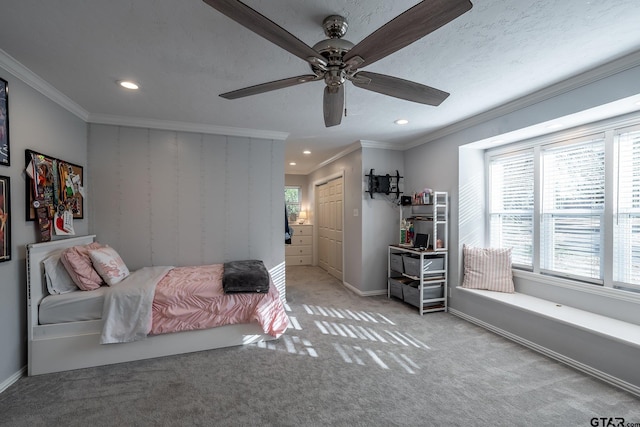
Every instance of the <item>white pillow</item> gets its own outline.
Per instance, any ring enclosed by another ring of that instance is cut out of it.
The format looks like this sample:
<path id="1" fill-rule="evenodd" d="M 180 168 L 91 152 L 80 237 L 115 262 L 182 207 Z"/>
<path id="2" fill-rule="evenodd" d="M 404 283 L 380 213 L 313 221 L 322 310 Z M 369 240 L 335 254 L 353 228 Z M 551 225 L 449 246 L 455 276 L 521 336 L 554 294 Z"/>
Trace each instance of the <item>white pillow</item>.
<path id="1" fill-rule="evenodd" d="M 43 260 L 45 271 L 45 275 L 48 292 L 53 295 L 67 293 L 79 290 L 68 273 L 62 262 L 60 261 L 62 250 L 60 250 Z"/>
<path id="2" fill-rule="evenodd" d="M 481 289 L 509 293 L 515 292 L 512 274 L 511 248 L 476 248 L 463 245 L 464 269 L 464 277 L 462 287 L 473 289 Z"/>
<path id="3" fill-rule="evenodd" d="M 122 259 L 114 249 L 108 246 L 101 247 L 103 248 L 89 250 L 89 256 L 91 259 L 93 266 L 103 280 L 110 286 L 114 285 L 120 282 L 128 276 L 129 276 L 130 272 Z"/>

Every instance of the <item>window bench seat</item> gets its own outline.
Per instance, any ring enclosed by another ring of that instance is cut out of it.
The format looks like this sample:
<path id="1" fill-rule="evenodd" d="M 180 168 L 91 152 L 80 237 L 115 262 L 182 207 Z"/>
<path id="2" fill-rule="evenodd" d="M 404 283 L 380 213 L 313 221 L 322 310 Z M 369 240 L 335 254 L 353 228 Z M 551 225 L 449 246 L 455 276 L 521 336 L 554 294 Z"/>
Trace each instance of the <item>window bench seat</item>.
<path id="1" fill-rule="evenodd" d="M 619 320 L 560 304 L 547 300 L 520 293 L 513 294 L 491 291 L 456 287 L 459 291 L 467 292 L 497 301 L 501 303 L 510 305 L 565 324 L 618 341 L 625 344 L 640 348 L 640 325 Z"/>

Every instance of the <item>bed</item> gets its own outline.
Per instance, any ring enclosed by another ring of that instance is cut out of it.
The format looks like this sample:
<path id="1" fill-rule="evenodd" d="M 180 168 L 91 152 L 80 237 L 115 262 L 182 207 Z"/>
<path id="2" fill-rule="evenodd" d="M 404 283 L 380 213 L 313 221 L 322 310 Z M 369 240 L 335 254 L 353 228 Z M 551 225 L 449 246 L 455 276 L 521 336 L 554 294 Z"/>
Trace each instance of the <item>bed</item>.
<path id="1" fill-rule="evenodd" d="M 81 245 L 87 245 L 95 241 L 95 235 L 90 235 L 27 245 L 27 306 L 28 348 L 28 376 L 111 364 L 266 341 L 276 339 L 288 327 L 288 320 L 281 299 L 272 282 L 268 292 L 255 296 L 259 298 L 270 298 L 268 319 L 251 320 L 247 323 L 239 323 L 201 329 L 179 328 L 180 332 L 171 332 L 167 329 L 152 332 L 142 338 L 111 341 L 105 339 L 106 324 L 110 321 L 105 301 L 116 286 L 101 286 L 98 290 L 72 292 L 60 295 L 49 295 L 45 277 L 43 261 L 63 249 Z M 171 274 L 176 278 L 183 272 L 177 267 L 144 267 L 144 271 L 163 279 Z M 247 293 L 229 294 L 223 296 L 228 299 L 222 305 L 236 304 L 236 309 L 246 309 L 240 306 L 249 297 Z M 206 266 L 209 274 L 215 274 L 221 265 Z M 265 322 L 273 322 L 272 326 L 265 326 Z M 131 272 L 131 277 L 136 277 L 137 272 Z M 102 317 L 104 311 L 107 322 Z"/>

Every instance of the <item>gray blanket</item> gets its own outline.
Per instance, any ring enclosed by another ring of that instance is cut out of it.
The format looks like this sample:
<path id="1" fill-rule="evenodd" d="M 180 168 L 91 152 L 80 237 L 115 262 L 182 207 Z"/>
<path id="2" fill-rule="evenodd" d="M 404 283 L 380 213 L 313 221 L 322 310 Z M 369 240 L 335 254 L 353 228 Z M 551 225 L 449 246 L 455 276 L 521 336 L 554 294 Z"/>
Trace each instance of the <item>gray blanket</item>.
<path id="1" fill-rule="evenodd" d="M 239 261 L 232 261 L 224 263 L 223 282 L 223 289 L 225 293 L 266 293 L 269 289 L 270 279 L 268 271 L 261 260 L 241 260 Z"/>

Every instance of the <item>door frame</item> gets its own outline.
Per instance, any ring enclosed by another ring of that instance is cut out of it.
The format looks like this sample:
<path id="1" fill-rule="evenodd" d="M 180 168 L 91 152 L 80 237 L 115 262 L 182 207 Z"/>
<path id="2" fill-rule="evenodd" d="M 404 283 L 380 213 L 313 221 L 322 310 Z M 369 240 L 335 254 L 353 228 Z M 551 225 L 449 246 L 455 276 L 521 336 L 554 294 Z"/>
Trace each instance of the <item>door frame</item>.
<path id="1" fill-rule="evenodd" d="M 318 267 L 319 251 L 319 239 L 318 235 L 319 227 L 318 219 L 319 211 L 319 193 L 316 188 L 331 181 L 340 178 L 342 186 L 342 195 L 343 199 L 341 216 L 342 216 L 342 268 L 342 276 L 341 280 L 344 284 L 345 271 L 346 267 L 345 260 L 346 247 L 347 243 L 344 238 L 345 232 L 345 201 L 346 197 L 345 178 L 344 168 L 338 172 L 326 176 L 317 180 L 312 183 L 313 192 L 314 214 L 314 221 L 317 225 L 313 227 L 313 265 Z"/>

